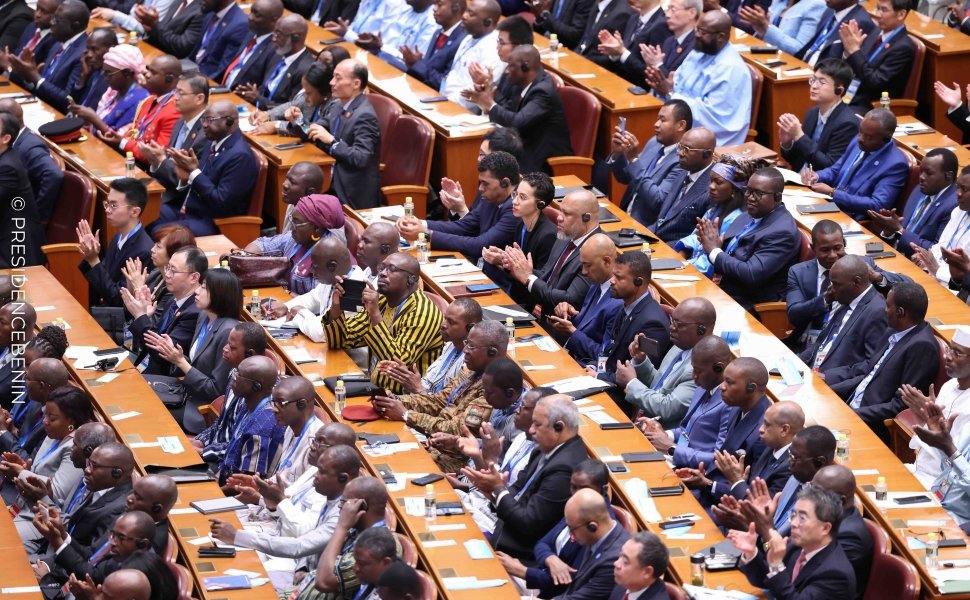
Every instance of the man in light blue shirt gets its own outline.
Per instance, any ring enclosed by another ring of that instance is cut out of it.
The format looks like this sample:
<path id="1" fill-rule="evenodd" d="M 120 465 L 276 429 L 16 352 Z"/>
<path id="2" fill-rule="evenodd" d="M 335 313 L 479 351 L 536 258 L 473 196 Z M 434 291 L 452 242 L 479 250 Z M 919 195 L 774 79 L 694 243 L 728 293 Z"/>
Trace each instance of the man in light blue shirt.
<path id="1" fill-rule="evenodd" d="M 388 31 L 393 24 L 403 22 L 404 14 L 409 8 L 404 0 L 362 0 L 355 17 L 350 23 L 340 18 L 338 22 L 330 21 L 323 24 L 324 28 L 334 34 L 343 38 L 347 41 L 356 43 L 361 34 L 370 34 L 364 37 L 365 41 L 369 40 L 373 35 Z"/>
<path id="2" fill-rule="evenodd" d="M 432 36 L 438 28 L 432 8 L 433 0 L 405 0 L 406 5 L 393 21 L 384 21 L 382 30 L 374 31 L 360 32 L 355 43 L 359 46 L 378 55 L 382 60 L 403 71 L 408 69 L 402 58 L 402 47 L 424 49 L 430 44 Z"/>
<path id="3" fill-rule="evenodd" d="M 954 421 L 952 415 L 949 419 L 941 406 L 932 402 L 928 402 L 913 408 L 917 415 L 925 420 L 926 427 L 914 426 L 914 432 L 923 443 L 940 450 L 944 457 L 941 466 L 941 473 L 934 482 L 930 490 L 948 512 L 965 531 L 970 532 L 970 437 L 964 437 L 963 447 L 957 447 L 950 432 Z"/>
<path id="4" fill-rule="evenodd" d="M 774 0 L 766 13 L 759 5 L 749 6 L 743 4 L 739 10 L 739 17 L 742 23 L 749 24 L 757 37 L 787 53 L 794 54 L 811 41 L 815 36 L 819 21 L 826 8 L 825 0 L 800 0 L 789 7 L 789 0 Z"/>

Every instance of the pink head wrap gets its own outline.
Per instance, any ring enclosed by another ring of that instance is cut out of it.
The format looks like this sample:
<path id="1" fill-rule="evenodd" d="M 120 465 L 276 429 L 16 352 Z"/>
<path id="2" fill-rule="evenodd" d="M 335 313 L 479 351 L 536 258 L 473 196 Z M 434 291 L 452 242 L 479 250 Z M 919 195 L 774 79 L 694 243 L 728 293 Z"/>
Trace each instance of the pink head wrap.
<path id="1" fill-rule="evenodd" d="M 141 52 L 137 47 L 127 44 L 119 44 L 109 49 L 103 59 L 103 64 L 110 67 L 118 69 L 126 69 L 132 71 L 140 79 L 145 71 L 144 58 Z"/>
<path id="2" fill-rule="evenodd" d="M 345 218 L 340 200 L 331 194 L 313 194 L 299 199 L 296 208 L 307 221 L 322 229 L 338 229 L 343 227 L 345 223 Z"/>

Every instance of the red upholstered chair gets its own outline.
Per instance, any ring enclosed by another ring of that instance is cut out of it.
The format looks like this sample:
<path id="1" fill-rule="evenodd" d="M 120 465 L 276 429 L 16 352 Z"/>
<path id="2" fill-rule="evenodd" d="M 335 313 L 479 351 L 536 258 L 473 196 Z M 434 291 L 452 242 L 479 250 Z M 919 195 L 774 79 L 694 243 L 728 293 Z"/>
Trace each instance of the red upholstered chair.
<path id="1" fill-rule="evenodd" d="M 167 545 L 163 554 L 162 557 L 166 563 L 175 563 L 178 555 L 178 544 L 176 539 L 173 534 L 170 533 L 168 537 Z"/>
<path id="2" fill-rule="evenodd" d="M 355 221 L 351 219 L 345 219 L 344 232 L 347 242 L 347 247 L 351 254 L 351 256 L 356 258 L 356 254 L 359 246 L 362 230 L 360 225 Z"/>
<path id="3" fill-rule="evenodd" d="M 875 554 L 863 600 L 916 600 L 919 596 L 920 582 L 915 569 L 910 563 L 895 555 L 889 553 Z"/>
<path id="4" fill-rule="evenodd" d="M 612 507 L 616 520 L 628 533 L 632 534 L 636 533 L 637 529 L 636 523 L 630 512 L 623 508 L 615 505 L 612 506 Z"/>
<path id="5" fill-rule="evenodd" d="M 670 582 L 665 582 L 665 587 L 670 600 L 687 600 L 687 596 L 683 589 Z"/>
<path id="6" fill-rule="evenodd" d="M 548 162 L 552 169 L 554 176 L 575 175 L 583 181 L 591 181 L 591 171 L 593 163 L 593 153 L 600 119 L 601 105 L 595 96 L 588 91 L 569 86 L 563 86 L 559 90 L 567 123 L 569 124 L 570 140 L 574 156 L 564 156 L 549 158 Z"/>
<path id="7" fill-rule="evenodd" d="M 96 192 L 92 181 L 85 176 L 71 171 L 65 171 L 62 187 L 45 232 L 46 244 L 41 248 L 48 261 L 47 268 L 71 293 L 82 306 L 88 307 L 88 282 L 78 268 L 80 257 L 77 241 L 76 227 L 83 218 L 92 224 L 94 217 Z"/>
<path id="8" fill-rule="evenodd" d="M 419 570 L 417 573 L 421 579 L 422 591 L 422 600 L 437 600 L 438 596 L 437 589 L 431 575 Z"/>
<path id="9" fill-rule="evenodd" d="M 378 119 L 382 142 L 381 147 L 381 163 L 387 163 L 391 152 L 392 145 L 385 142 L 389 139 L 395 123 L 402 113 L 400 105 L 394 99 L 378 94 L 367 94 L 366 97 L 370 102 L 374 109 Z"/>
<path id="10" fill-rule="evenodd" d="M 202 415 L 207 427 L 208 427 L 215 423 L 222 411 L 225 403 L 225 395 L 218 397 L 207 405 L 200 405 L 198 408 L 199 413 Z"/>
<path id="11" fill-rule="evenodd" d="M 432 292 L 426 290 L 425 293 L 428 297 L 438 308 L 443 314 L 449 305 L 449 303 L 445 299 L 438 295 Z"/>
<path id="12" fill-rule="evenodd" d="M 546 70 L 546 72 L 552 80 L 554 85 L 557 90 L 561 89 L 564 85 L 564 82 L 559 74 L 549 70 Z"/>
<path id="13" fill-rule="evenodd" d="M 251 194 L 249 207 L 245 215 L 214 219 L 215 224 L 223 235 L 230 239 L 236 246 L 243 248 L 259 236 L 262 220 L 261 216 L 266 192 L 266 184 L 268 168 L 267 157 L 255 148 L 250 148 L 257 163 L 257 178 Z"/>
<path id="14" fill-rule="evenodd" d="M 800 239 L 799 262 L 804 262 L 815 258 L 815 253 L 810 236 L 807 232 L 800 230 Z"/>
<path id="15" fill-rule="evenodd" d="M 881 526 L 869 519 L 863 518 L 864 524 L 873 542 L 873 559 L 880 554 L 891 553 L 891 545 L 888 536 Z"/>
<path id="16" fill-rule="evenodd" d="M 192 600 L 192 588 L 193 584 L 191 575 L 187 568 L 176 563 L 165 563 L 174 576 L 178 585 L 178 600 Z"/>
<path id="17" fill-rule="evenodd" d="M 415 544 L 404 534 L 395 532 L 394 534 L 400 544 L 402 549 L 401 554 L 401 560 L 406 564 L 414 568 L 417 564 L 417 552 Z"/>
<path id="18" fill-rule="evenodd" d="M 414 203 L 416 216 L 425 216 L 427 212 L 428 181 L 430 173 L 435 135 L 433 128 L 427 121 L 410 115 L 403 115 L 396 120 L 391 134 L 382 140 L 382 148 L 397 148 L 397 151 L 386 155 L 385 166 L 381 176 L 381 191 L 388 205 L 404 205 L 406 197 L 411 197 Z"/>
<path id="19" fill-rule="evenodd" d="M 753 141 L 757 134 L 755 127 L 757 123 L 757 118 L 760 105 L 763 82 L 763 77 L 760 71 L 755 67 L 748 63 L 749 73 L 751 77 L 752 97 L 750 121 L 750 126 L 746 137 L 746 141 Z"/>
<path id="20" fill-rule="evenodd" d="M 918 185 L 919 175 L 919 162 L 910 152 L 902 152 L 907 161 L 909 169 L 906 183 L 899 195 L 894 206 L 898 214 L 903 215 L 906 202 L 913 189 Z"/>

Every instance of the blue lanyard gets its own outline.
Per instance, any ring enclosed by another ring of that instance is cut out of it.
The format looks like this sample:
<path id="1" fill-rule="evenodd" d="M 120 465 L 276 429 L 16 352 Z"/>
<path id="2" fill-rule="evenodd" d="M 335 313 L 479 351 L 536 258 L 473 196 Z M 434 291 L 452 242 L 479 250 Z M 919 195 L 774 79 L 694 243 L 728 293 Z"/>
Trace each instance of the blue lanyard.
<path id="1" fill-rule="evenodd" d="M 141 139 L 149 125 L 156 119 L 163 108 L 172 97 L 175 92 L 170 92 L 157 100 L 155 110 L 150 116 L 148 114 L 139 125 L 138 132 L 138 139 Z"/>
<path id="2" fill-rule="evenodd" d="M 439 379 L 433 386 L 432 392 L 435 393 L 439 392 L 444 387 L 447 374 L 450 370 L 458 356 L 463 354 L 463 352 L 458 352 L 456 347 L 454 345 L 448 356 L 442 369 L 439 373 Z"/>
<path id="3" fill-rule="evenodd" d="M 38 420 L 27 432 L 22 434 L 19 439 L 19 444 L 22 448 L 29 440 L 39 429 L 43 424 L 44 415 L 46 415 L 43 408 L 39 416 Z"/>
<path id="4" fill-rule="evenodd" d="M 122 237 L 122 234 L 119 233 L 118 244 L 120 248 L 123 244 L 140 230 L 143 224 L 139 221 L 131 232 L 125 236 Z"/>
<path id="5" fill-rule="evenodd" d="M 956 238 L 958 244 L 970 228 L 965 228 L 964 224 L 968 217 L 970 217 L 970 213 L 965 212 L 954 232 L 945 246 L 948 250 L 953 248 L 953 243 Z M 957 236 L 958 232 L 960 234 L 958 239 Z"/>
<path id="6" fill-rule="evenodd" d="M 267 95 L 270 100 L 274 96 L 283 76 L 283 71 L 287 66 L 285 56 L 278 64 L 271 77 L 269 80 L 268 94 Z"/>
<path id="7" fill-rule="evenodd" d="M 810 49 L 806 52 L 805 57 L 807 60 L 813 54 L 822 46 L 834 27 L 837 21 L 836 16 L 833 14 L 829 21 L 827 22 L 826 26 L 819 35 Z"/>
<path id="8" fill-rule="evenodd" d="M 95 565 L 99 563 L 103 557 L 99 555 L 109 546 L 110 542 L 110 538 L 111 534 L 109 533 L 108 538 L 91 556 L 88 562 L 92 565 Z"/>
<path id="9" fill-rule="evenodd" d="M 527 231 L 525 224 L 523 224 L 521 228 L 520 239 L 520 240 L 519 244 L 520 248 L 524 249 L 524 243 Z"/>
<path id="10" fill-rule="evenodd" d="M 294 264 L 292 268 L 290 273 L 291 277 L 294 276 L 297 269 L 304 260 L 309 256 L 316 244 L 312 244 L 306 251 Z M 299 250 L 301 246 L 296 246 L 287 258 L 291 259 L 294 257 Z"/>
<path id="11" fill-rule="evenodd" d="M 220 20 L 220 18 L 214 14 L 213 15 L 214 21 L 207 27 L 200 45 L 200 51 L 205 52 L 209 40 L 218 27 Z"/>
<path id="12" fill-rule="evenodd" d="M 11 414 L 14 424 L 18 426 L 22 425 L 22 419 L 31 403 L 27 395 L 26 391 L 24 391 L 14 400 L 14 404 L 20 404 L 20 406 Z"/>
<path id="13" fill-rule="evenodd" d="M 51 446 L 45 453 L 42 457 L 34 462 L 32 467 L 36 473 L 36 471 L 38 466 L 42 463 L 52 454 L 60 448 L 66 440 L 71 439 L 70 437 L 66 437 Z"/>
<path id="14" fill-rule="evenodd" d="M 201 327 L 199 334 L 193 344 L 191 349 L 191 353 L 194 354 L 203 343 L 208 334 L 211 327 L 211 322 L 207 316 Z"/>
<path id="15" fill-rule="evenodd" d="M 742 238 L 751 232 L 759 226 L 760 222 L 751 221 L 730 241 L 724 252 L 729 255 L 737 248 Z"/>
<path id="16" fill-rule="evenodd" d="M 331 507 L 337 505 L 342 497 L 339 496 L 331 501 L 326 502 L 318 518 L 318 525 L 324 521 Z"/>
<path id="17" fill-rule="evenodd" d="M 460 392 L 464 391 L 464 387 L 471 377 L 472 379 L 472 374 L 469 374 L 461 381 L 459 385 L 454 388 L 450 394 L 447 402 L 446 407 L 451 405 L 453 401 L 456 396 Z M 478 380 L 478 376 L 475 376 L 472 380 L 472 386 Z"/>
<path id="18" fill-rule="evenodd" d="M 291 503 L 295 506 L 297 506 L 313 487 L 313 479 L 311 476 L 306 482 L 299 492 L 291 498 Z"/>
<path id="19" fill-rule="evenodd" d="M 392 318 L 391 325 L 393 326 L 397 319 L 404 305 L 408 300 L 411 296 L 410 295 L 403 300 L 402 300 L 395 310 L 395 312 Z"/>
<path id="20" fill-rule="evenodd" d="M 518 454 L 517 454 L 509 460 L 508 457 L 502 467 L 502 471 L 505 472 L 511 476 L 511 474 L 522 459 L 530 455 L 532 450 L 533 450 L 536 443 L 532 442 L 523 444 Z"/>
<path id="21" fill-rule="evenodd" d="M 82 479 L 81 485 L 78 488 L 75 493 L 65 510 L 66 513 L 70 514 L 80 499 L 84 494 L 87 489 Z"/>
<path id="22" fill-rule="evenodd" d="M 291 448 L 277 468 L 277 471 L 281 471 L 289 466 L 295 453 L 299 446 L 300 442 L 303 438 L 311 424 L 316 420 L 316 416 L 311 416 L 311 417 L 304 426 L 300 434 L 294 441 Z"/>
<path id="23" fill-rule="evenodd" d="M 873 61 L 884 49 L 888 48 L 890 40 L 891 40 L 900 32 L 904 29 L 905 25 L 904 24 L 899 26 L 889 34 L 883 37 L 882 43 L 878 45 L 874 51 L 870 55 L 867 60 L 867 62 Z"/>

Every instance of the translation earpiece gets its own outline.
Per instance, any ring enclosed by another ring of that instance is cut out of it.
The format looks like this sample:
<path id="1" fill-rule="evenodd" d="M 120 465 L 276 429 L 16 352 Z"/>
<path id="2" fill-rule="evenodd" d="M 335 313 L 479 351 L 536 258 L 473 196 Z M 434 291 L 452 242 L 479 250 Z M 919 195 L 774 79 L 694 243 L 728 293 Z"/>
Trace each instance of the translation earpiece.
<path id="1" fill-rule="evenodd" d="M 707 328 L 706 330 L 706 325 L 702 324 L 697 324 L 696 331 L 698 336 L 702 336 L 706 334 Z"/>
<path id="2" fill-rule="evenodd" d="M 111 470 L 111 474 L 112 478 L 117 480 L 121 478 L 123 473 L 122 469 L 121 469 L 117 467 L 113 467 Z"/>
<path id="3" fill-rule="evenodd" d="M 643 285 L 643 281 L 644 281 L 642 277 L 638 277 L 633 280 L 634 285 L 638 287 Z"/>
<path id="4" fill-rule="evenodd" d="M 162 505 L 158 503 L 154 503 L 149 510 L 153 513 L 160 513 L 162 510 Z"/>
<path id="5" fill-rule="evenodd" d="M 507 398 L 511 398 L 515 396 L 515 392 L 514 388 L 505 388 L 504 393 Z"/>
<path id="6" fill-rule="evenodd" d="M 390 253 L 390 245 L 386 244 L 381 244 L 380 247 L 380 251 L 382 255 L 386 255 Z"/>
<path id="7" fill-rule="evenodd" d="M 248 358 L 254 356 L 255 353 L 253 349 L 248 349 L 244 351 L 244 356 Z"/>
<path id="8" fill-rule="evenodd" d="M 753 383 L 748 383 L 745 388 L 748 393 L 753 393 L 756 389 L 756 385 Z"/>
<path id="9" fill-rule="evenodd" d="M 144 550 L 148 548 L 149 546 L 149 542 L 147 539 L 141 538 L 143 539 L 138 539 L 136 542 L 136 548 L 140 550 Z"/>
<path id="10" fill-rule="evenodd" d="M 499 183 L 500 187 L 504 189 L 509 187 L 509 183 L 508 179 L 503 178 Z"/>
<path id="11" fill-rule="evenodd" d="M 487 350 L 487 354 L 489 357 L 493 357 L 497 355 L 497 349 L 493 347 L 489 347 Z"/>
<path id="12" fill-rule="evenodd" d="M 347 482 L 349 478 L 347 474 L 345 473 L 339 473 L 337 477 L 338 482 L 342 483 L 346 483 Z"/>
<path id="13" fill-rule="evenodd" d="M 485 18 L 483 21 L 483 25 L 486 27 L 490 27 L 492 25 L 493 21 L 491 18 Z"/>
<path id="14" fill-rule="evenodd" d="M 581 218 L 583 223 L 587 223 L 591 221 L 591 214 L 587 212 L 583 214 Z"/>
<path id="15" fill-rule="evenodd" d="M 564 424 L 560 421 L 556 421 L 553 425 L 553 427 L 554 431 L 558 432 L 562 432 L 564 428 Z"/>
<path id="16" fill-rule="evenodd" d="M 253 381 L 252 384 L 252 388 L 254 392 L 258 392 L 262 390 L 262 385 L 261 383 L 257 381 Z"/>
<path id="17" fill-rule="evenodd" d="M 587 523 L 586 528 L 589 532 L 594 533 L 598 530 L 598 524 L 595 522 L 591 522 Z"/>
<path id="18" fill-rule="evenodd" d="M 544 201 L 542 200 L 538 200 L 537 199 L 536 204 L 538 210 L 543 210 L 547 205 L 548 204 Z"/>
<path id="19" fill-rule="evenodd" d="M 333 260 L 331 260 L 326 263 L 326 267 L 329 272 L 334 273 L 335 273 L 337 266 L 337 261 Z"/>
<path id="20" fill-rule="evenodd" d="M 712 371 L 716 373 L 722 373 L 724 369 L 724 367 L 723 363 L 717 362 L 719 363 L 715 363 L 712 367 Z"/>
<path id="21" fill-rule="evenodd" d="M 304 399 L 300 399 L 295 403 L 297 408 L 300 410 L 304 410 L 306 407 L 306 402 Z"/>

